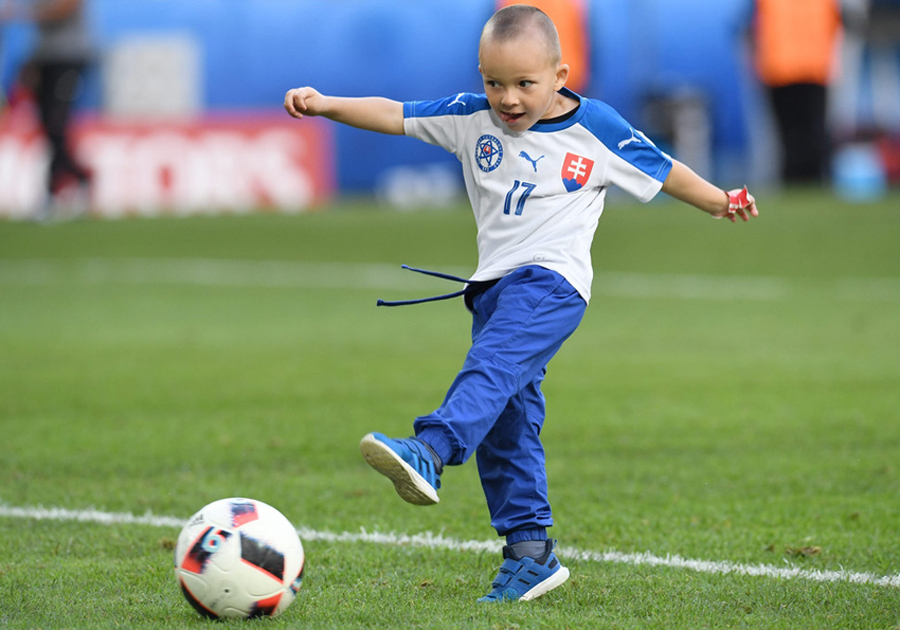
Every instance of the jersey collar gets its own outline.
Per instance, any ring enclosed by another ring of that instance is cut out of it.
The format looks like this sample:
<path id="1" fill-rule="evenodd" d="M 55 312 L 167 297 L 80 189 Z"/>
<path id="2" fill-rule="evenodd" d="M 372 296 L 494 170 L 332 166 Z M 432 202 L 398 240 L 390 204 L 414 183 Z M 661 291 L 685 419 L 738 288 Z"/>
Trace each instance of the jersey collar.
<path id="1" fill-rule="evenodd" d="M 568 128 L 579 122 L 584 114 L 585 106 L 584 98 L 567 88 L 563 87 L 559 92 L 561 95 L 578 101 L 578 107 L 568 116 L 564 120 L 557 122 L 550 121 L 546 122 L 539 121 L 532 126 L 528 131 L 548 133 L 546 132 L 553 132 Z"/>

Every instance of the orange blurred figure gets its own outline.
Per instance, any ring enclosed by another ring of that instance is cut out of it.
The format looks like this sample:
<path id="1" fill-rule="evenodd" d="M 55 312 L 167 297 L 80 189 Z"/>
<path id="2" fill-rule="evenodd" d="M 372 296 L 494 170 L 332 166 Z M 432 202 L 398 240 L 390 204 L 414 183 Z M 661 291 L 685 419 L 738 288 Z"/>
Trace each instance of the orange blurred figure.
<path id="1" fill-rule="evenodd" d="M 827 88 L 836 74 L 834 65 L 842 31 L 842 18 L 839 0 L 756 0 L 755 18 L 753 26 L 755 66 L 760 79 L 767 88 L 777 122 L 784 156 L 783 177 L 786 183 L 816 183 L 826 180 L 829 168 L 830 142 L 826 119 Z"/>

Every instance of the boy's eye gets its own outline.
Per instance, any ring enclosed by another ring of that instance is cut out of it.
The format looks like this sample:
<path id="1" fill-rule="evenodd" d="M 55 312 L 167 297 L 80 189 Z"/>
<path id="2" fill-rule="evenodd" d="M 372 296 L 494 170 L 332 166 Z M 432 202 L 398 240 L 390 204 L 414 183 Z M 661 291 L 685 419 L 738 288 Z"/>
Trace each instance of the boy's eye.
<path id="1" fill-rule="evenodd" d="M 520 87 L 525 88 L 531 87 L 533 84 L 533 82 L 528 80 L 521 80 L 519 84 Z"/>

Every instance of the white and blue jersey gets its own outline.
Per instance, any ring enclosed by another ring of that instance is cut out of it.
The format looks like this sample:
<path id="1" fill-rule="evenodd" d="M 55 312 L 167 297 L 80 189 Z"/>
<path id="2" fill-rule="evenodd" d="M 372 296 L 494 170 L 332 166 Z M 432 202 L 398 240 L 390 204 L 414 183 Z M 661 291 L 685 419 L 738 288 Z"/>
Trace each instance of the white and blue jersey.
<path id="1" fill-rule="evenodd" d="M 645 203 L 659 193 L 673 161 L 604 102 L 585 98 L 563 88 L 563 94 L 581 103 L 574 113 L 560 122 L 539 122 L 524 133 L 511 132 L 492 111 L 485 95 L 463 93 L 436 101 L 404 102 L 404 134 L 447 149 L 461 161 L 467 190 L 477 224 L 478 265 L 472 281 L 494 280 L 527 265 L 538 265 L 560 273 L 589 302 L 592 277 L 590 247 L 604 206 L 606 190 L 614 184 Z"/>

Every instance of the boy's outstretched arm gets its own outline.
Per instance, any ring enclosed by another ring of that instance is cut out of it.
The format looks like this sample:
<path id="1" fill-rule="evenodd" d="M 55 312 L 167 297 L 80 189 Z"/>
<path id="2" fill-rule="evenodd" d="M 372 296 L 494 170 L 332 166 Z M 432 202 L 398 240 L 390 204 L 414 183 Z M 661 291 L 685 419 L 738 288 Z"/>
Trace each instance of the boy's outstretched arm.
<path id="1" fill-rule="evenodd" d="M 340 123 L 368 130 L 387 134 L 404 135 L 403 119 L 403 103 L 380 97 L 366 97 L 358 98 L 325 96 L 309 86 L 289 90 L 285 97 L 284 107 L 291 116 L 299 119 L 306 115 L 311 116 L 322 116 Z"/>
<path id="2" fill-rule="evenodd" d="M 727 192 L 708 182 L 682 163 L 673 159 L 673 166 L 663 185 L 662 190 L 673 197 L 692 205 L 710 214 L 716 218 L 728 217 L 733 223 L 738 215 L 745 221 L 758 215 L 754 197 L 748 193 L 743 197 L 741 188 Z"/>

